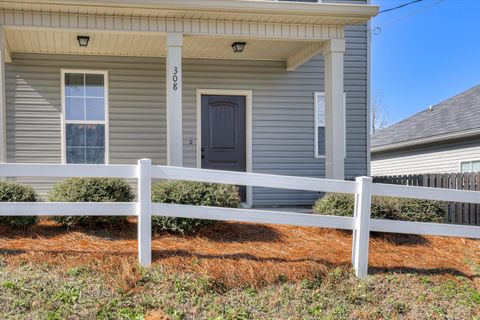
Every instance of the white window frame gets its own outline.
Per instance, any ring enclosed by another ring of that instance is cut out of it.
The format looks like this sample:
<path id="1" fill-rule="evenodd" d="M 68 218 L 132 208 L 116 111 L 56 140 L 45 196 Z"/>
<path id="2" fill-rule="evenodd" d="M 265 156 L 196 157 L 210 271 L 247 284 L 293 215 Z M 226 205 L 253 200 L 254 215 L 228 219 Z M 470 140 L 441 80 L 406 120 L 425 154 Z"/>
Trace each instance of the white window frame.
<path id="1" fill-rule="evenodd" d="M 105 164 L 109 164 L 110 159 L 109 152 L 109 85 L 108 71 L 104 70 L 76 69 L 61 69 L 61 141 L 61 150 L 62 154 L 61 156 L 62 164 L 67 164 L 66 159 L 66 124 L 100 124 L 104 125 L 105 131 Z M 104 107 L 105 115 L 104 120 L 66 120 L 65 117 L 65 74 L 69 73 L 90 74 L 100 74 L 104 76 Z"/>
<path id="2" fill-rule="evenodd" d="M 459 173 L 469 173 L 474 171 L 472 171 L 462 172 L 462 164 L 469 163 L 470 165 L 471 170 L 473 166 L 473 162 L 480 162 L 480 159 L 471 159 L 467 160 L 460 160 L 459 163 Z"/>
<path id="3" fill-rule="evenodd" d="M 318 145 L 319 144 L 318 137 L 318 130 L 319 126 L 318 121 L 318 107 L 319 97 L 323 97 L 324 100 L 325 98 L 325 93 L 323 92 L 315 92 L 314 107 L 314 158 L 320 159 L 324 159 L 327 155 L 320 155 L 318 154 L 319 150 Z M 326 122 L 326 118 L 325 121 L 324 128 L 326 123 Z"/>
<path id="4" fill-rule="evenodd" d="M 319 159 L 325 159 L 327 155 L 319 155 L 318 144 L 319 143 L 318 138 L 318 101 L 319 97 L 323 97 L 325 100 L 325 92 L 315 92 L 314 95 L 314 158 Z M 345 152 L 346 150 L 347 143 L 346 132 L 346 122 L 347 124 L 346 117 L 346 93 L 344 93 L 343 101 L 344 105 L 345 125 L 344 125 L 345 147 Z M 326 117 L 325 119 L 325 123 L 324 128 L 326 124 Z"/>

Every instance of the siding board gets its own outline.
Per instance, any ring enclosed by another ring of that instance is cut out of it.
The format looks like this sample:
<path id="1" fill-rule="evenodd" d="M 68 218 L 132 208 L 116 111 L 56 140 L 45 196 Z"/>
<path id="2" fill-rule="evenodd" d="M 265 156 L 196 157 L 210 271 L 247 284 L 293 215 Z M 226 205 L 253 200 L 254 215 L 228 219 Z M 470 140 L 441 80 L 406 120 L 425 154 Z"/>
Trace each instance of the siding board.
<path id="1" fill-rule="evenodd" d="M 152 158 L 154 163 L 161 164 L 166 163 L 165 150 L 166 146 L 164 85 L 165 69 L 163 60 L 143 59 L 78 56 L 64 56 L 16 54 L 14 63 L 6 65 L 7 87 L 6 91 L 7 105 L 7 161 L 21 163 L 61 163 L 61 115 L 60 68 L 109 70 L 110 112 L 109 116 L 110 126 L 110 163 L 115 164 L 136 163 L 137 159 L 144 157 Z M 31 181 L 40 193 L 45 194 L 50 187 L 52 179 L 37 179 Z"/>
<path id="2" fill-rule="evenodd" d="M 9 162 L 40 163 L 57 163 L 61 162 L 60 68 L 109 70 L 110 116 L 110 163 L 115 164 L 136 163 L 137 159 L 147 157 L 152 159 L 155 164 L 166 164 L 165 85 L 165 60 L 153 58 L 26 54 L 14 54 L 14 63 L 6 65 L 7 125 L 7 156 Z M 206 60 L 195 60 L 185 59 L 183 63 L 183 103 L 184 165 L 196 167 L 196 89 L 214 89 L 253 90 L 253 171 L 266 173 L 317 177 L 325 177 L 325 160 L 313 158 L 313 137 L 314 91 L 323 91 L 323 57 L 319 55 L 294 72 L 285 71 L 285 62 Z M 367 53 L 363 44 L 366 40 L 366 26 L 346 27 L 347 51 L 345 57 L 345 89 L 347 97 L 347 145 L 346 176 L 351 177 L 366 174 L 367 96 L 367 79 L 366 75 Z M 280 205 L 311 205 L 318 197 L 319 193 L 261 188 L 254 188 L 254 202 L 255 206 Z M 52 179 L 30 181 L 40 192 L 45 193 L 51 185 Z"/>
<path id="3" fill-rule="evenodd" d="M 389 175 L 420 174 L 427 173 L 450 173 L 459 171 L 459 165 L 460 161 L 480 159 L 480 137 L 474 139 L 466 140 L 412 148 L 398 151 L 372 154 L 372 175 L 378 176 Z"/>

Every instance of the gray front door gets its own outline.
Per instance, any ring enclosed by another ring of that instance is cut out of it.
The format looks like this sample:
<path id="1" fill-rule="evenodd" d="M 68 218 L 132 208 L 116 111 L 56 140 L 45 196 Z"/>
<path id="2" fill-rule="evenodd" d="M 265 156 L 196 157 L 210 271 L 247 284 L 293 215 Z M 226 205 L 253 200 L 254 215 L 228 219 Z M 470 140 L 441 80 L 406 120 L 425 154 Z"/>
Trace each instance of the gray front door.
<path id="1" fill-rule="evenodd" d="M 209 169 L 246 172 L 246 100 L 245 96 L 230 96 L 208 95 L 202 95 L 201 104 L 201 160 L 202 168 Z M 242 201 L 246 201 L 246 188 L 241 186 L 240 191 Z"/>

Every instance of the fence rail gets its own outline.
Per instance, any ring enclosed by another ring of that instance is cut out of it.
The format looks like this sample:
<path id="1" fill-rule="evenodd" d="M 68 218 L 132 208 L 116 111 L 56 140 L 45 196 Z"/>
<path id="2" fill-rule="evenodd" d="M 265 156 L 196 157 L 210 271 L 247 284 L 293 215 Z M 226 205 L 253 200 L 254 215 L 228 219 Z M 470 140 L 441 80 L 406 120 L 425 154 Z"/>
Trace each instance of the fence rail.
<path id="1" fill-rule="evenodd" d="M 480 191 L 480 173 L 446 173 L 444 174 L 424 174 L 408 175 L 382 176 L 374 177 L 374 182 L 411 186 L 418 186 L 456 190 Z M 453 199 L 438 199 L 444 201 L 449 201 L 446 205 L 447 216 L 446 217 L 449 223 L 455 224 L 480 225 L 480 204 L 463 201 L 461 195 L 457 198 Z"/>
<path id="2" fill-rule="evenodd" d="M 381 220 L 371 218 L 371 196 L 376 195 L 434 200 L 461 201 L 480 205 L 480 192 L 472 191 L 446 190 L 433 188 L 415 187 L 373 183 L 370 177 L 360 177 L 353 181 L 348 181 L 234 172 L 160 166 L 152 166 L 150 159 L 142 159 L 135 165 L 53 165 L 31 164 L 0 164 L 0 177 L 103 177 L 134 178 L 138 179 L 138 193 L 137 202 L 127 203 L 52 203 L 48 202 L 30 203 L 2 203 L 0 207 L 0 216 L 56 215 L 61 216 L 71 215 L 110 216 L 138 216 L 138 255 L 140 264 L 147 266 L 151 263 L 151 239 L 152 233 L 151 216 L 162 216 L 246 222 L 293 225 L 353 230 L 352 245 L 352 263 L 358 277 L 365 277 L 368 272 L 368 256 L 369 236 L 371 231 L 443 236 L 466 237 L 480 239 L 480 227 L 468 226 Z M 158 179 L 183 180 L 299 190 L 325 192 L 335 192 L 355 194 L 355 208 L 352 217 L 316 215 L 257 210 L 194 206 L 151 202 L 151 184 L 153 178 Z"/>

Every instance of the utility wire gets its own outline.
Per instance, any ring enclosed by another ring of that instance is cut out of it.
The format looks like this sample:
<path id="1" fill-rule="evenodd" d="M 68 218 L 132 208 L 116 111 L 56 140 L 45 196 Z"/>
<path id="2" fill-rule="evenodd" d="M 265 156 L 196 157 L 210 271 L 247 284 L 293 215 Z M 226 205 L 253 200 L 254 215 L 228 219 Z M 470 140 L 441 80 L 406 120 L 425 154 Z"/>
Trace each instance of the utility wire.
<path id="1" fill-rule="evenodd" d="M 424 0 L 416 0 L 406 3 L 400 5 L 395 7 L 383 10 L 378 12 L 379 14 L 392 11 L 405 7 L 409 5 L 423 1 Z"/>
<path id="2" fill-rule="evenodd" d="M 382 31 L 383 28 L 394 23 L 408 18 L 421 12 L 423 12 L 445 1 L 446 0 L 439 0 L 427 6 L 418 9 L 405 15 L 399 17 L 389 21 L 381 25 L 374 28 L 373 30 L 373 34 L 376 35 L 380 35 Z M 423 1 L 421 0 L 417 0 L 416 2 Z"/>

